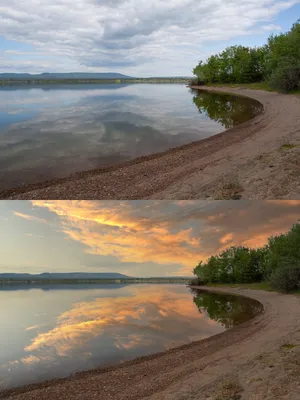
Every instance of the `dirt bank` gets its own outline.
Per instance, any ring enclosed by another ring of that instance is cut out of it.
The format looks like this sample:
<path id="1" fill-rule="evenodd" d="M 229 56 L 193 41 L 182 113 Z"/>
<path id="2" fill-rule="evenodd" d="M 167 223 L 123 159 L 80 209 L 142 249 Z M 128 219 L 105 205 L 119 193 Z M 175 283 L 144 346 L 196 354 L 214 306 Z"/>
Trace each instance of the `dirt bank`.
<path id="1" fill-rule="evenodd" d="M 216 336 L 156 355 L 125 363 L 121 365 L 98 371 L 89 371 L 71 378 L 38 384 L 0 394 L 0 399 L 27 400 L 86 399 L 109 400 L 188 400 L 230 400 L 235 399 L 250 400 L 300 400 L 300 296 L 285 295 L 269 292 L 230 288 L 226 289 L 222 288 L 220 291 L 242 294 L 260 301 L 264 306 L 264 312 L 252 320 Z"/>
<path id="2" fill-rule="evenodd" d="M 211 91 L 229 92 L 247 96 L 260 101 L 264 106 L 264 112 L 250 121 L 209 138 L 158 154 L 141 158 L 127 162 L 122 165 L 102 169 L 79 173 L 67 178 L 30 185 L 0 193 L 0 198 L 17 199 L 185 199 L 221 199 L 242 198 L 247 199 L 300 198 L 300 96 L 286 95 L 262 91 L 239 88 L 204 88 Z"/>

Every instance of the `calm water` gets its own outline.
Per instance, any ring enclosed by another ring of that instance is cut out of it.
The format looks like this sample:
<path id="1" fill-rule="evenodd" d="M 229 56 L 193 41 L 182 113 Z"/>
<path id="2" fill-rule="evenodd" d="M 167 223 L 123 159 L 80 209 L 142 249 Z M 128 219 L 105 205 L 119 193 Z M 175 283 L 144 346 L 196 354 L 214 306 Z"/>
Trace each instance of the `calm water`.
<path id="1" fill-rule="evenodd" d="M 0 296 L 1 328 L 0 333 L 0 389 L 7 388 L 56 377 L 63 377 L 80 370 L 117 363 L 137 357 L 161 351 L 193 341 L 200 340 L 223 331 L 256 315 L 260 310 L 260 304 L 241 297 L 199 292 L 194 292 L 182 285 L 120 285 L 70 286 L 65 285 L 52 287 L 48 286 L 30 289 L 23 287 L 1 289 Z"/>
<path id="2" fill-rule="evenodd" d="M 80 85 L 52 85 L 31 87 L 25 86 L 0 87 L 0 190 L 53 178 L 66 176 L 77 171 L 86 170 L 114 164 L 140 156 L 161 151 L 213 135 L 238 123 L 243 122 L 254 116 L 260 109 L 259 104 L 251 100 L 232 96 L 193 92 L 184 85 L 173 84 L 102 85 L 82 84 Z"/>

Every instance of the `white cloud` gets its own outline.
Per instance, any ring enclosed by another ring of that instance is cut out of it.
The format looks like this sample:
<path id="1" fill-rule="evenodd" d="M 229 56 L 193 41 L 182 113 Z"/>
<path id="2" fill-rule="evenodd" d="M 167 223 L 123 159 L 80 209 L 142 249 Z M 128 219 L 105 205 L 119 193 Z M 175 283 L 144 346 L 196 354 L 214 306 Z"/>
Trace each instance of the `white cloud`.
<path id="1" fill-rule="evenodd" d="M 299 0 L 168 0 L 79 0 L 75 2 L 71 0 L 9 0 L 0 0 L 0 35 L 8 39 L 33 45 L 42 54 L 47 52 L 49 61 L 43 64 L 50 70 L 64 70 L 76 66 L 78 70 L 120 70 L 128 73 L 145 75 L 170 73 L 174 74 L 189 73 L 202 54 L 208 54 L 204 46 L 214 41 L 226 40 L 260 31 L 276 30 L 278 26 L 272 25 L 272 19 L 281 11 L 299 3 Z M 13 66 L 12 57 L 18 55 L 6 52 L 0 61 L 0 70 L 9 69 L 9 62 Z M 37 62 L 28 60 L 25 66 L 28 71 L 31 67 L 36 73 L 41 70 Z M 18 67 L 22 69 L 22 61 Z M 60 63 L 56 62 L 60 56 Z"/>

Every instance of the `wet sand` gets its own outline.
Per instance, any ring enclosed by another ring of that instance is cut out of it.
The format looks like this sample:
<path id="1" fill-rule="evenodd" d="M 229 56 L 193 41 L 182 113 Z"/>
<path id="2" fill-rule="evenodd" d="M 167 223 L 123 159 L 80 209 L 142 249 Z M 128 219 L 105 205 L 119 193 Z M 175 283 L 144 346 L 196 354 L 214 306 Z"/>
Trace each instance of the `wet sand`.
<path id="1" fill-rule="evenodd" d="M 269 199 L 300 198 L 300 96 L 288 95 L 271 92 L 238 88 L 201 88 L 206 90 L 232 93 L 250 97 L 262 103 L 264 107 L 262 114 L 245 123 L 211 137 L 176 148 L 163 153 L 143 157 L 106 168 L 78 173 L 69 177 L 16 188 L 0 193 L 0 198 L 13 199 L 172 199 L 230 199 L 234 198 L 255 199 Z"/>
<path id="2" fill-rule="evenodd" d="M 241 294 L 260 301 L 264 307 L 263 313 L 247 322 L 215 336 L 155 355 L 145 357 L 112 367 L 80 373 L 70 378 L 48 381 L 0 393 L 0 399 L 23 400 L 85 399 L 142 400 L 209 400 L 237 399 L 268 400 L 299 400 L 300 393 L 300 296 L 279 294 L 271 292 L 232 288 L 205 288 L 207 290 Z"/>

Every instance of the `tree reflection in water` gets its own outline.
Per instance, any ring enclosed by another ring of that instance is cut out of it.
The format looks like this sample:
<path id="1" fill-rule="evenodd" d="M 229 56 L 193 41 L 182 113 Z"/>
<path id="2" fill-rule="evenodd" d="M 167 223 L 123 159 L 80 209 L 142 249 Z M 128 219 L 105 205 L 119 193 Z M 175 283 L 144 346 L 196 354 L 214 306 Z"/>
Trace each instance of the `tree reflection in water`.
<path id="1" fill-rule="evenodd" d="M 263 107 L 262 104 L 255 100 L 239 96 L 221 93 L 202 91 L 194 89 L 190 89 L 193 96 L 193 101 L 198 109 L 200 114 L 205 114 L 211 119 L 223 125 L 227 129 L 239 124 L 243 123 L 256 116 L 261 112 Z"/>
<path id="2" fill-rule="evenodd" d="M 228 329 L 245 322 L 259 314 L 263 308 L 262 304 L 255 300 L 236 295 L 230 295 L 196 290 L 192 288 L 192 293 L 194 297 L 193 300 L 200 313 L 205 313 L 212 319 L 223 325 L 227 329 Z"/>

